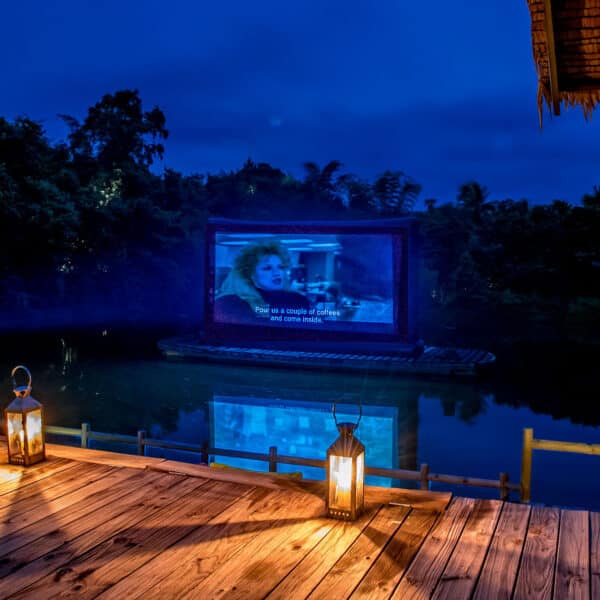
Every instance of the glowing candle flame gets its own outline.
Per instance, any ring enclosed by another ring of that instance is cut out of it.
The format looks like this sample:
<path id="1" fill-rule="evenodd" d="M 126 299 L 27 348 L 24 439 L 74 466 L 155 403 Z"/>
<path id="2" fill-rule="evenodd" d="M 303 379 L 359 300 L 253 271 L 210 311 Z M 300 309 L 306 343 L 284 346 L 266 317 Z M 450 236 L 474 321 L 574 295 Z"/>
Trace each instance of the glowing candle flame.
<path id="1" fill-rule="evenodd" d="M 352 459 L 348 457 L 331 456 L 331 474 L 334 487 L 332 501 L 332 505 L 338 508 L 349 510 L 351 506 L 352 469 Z"/>

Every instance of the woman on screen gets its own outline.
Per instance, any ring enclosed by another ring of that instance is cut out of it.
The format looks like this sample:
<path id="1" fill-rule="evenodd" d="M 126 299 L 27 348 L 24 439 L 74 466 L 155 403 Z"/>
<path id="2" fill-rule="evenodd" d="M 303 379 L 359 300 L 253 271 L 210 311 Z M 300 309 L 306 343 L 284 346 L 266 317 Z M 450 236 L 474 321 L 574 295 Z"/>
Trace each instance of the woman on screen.
<path id="1" fill-rule="evenodd" d="M 290 260 L 287 250 L 275 242 L 248 245 L 243 248 L 236 257 L 232 268 L 222 285 L 214 303 L 214 316 L 216 322 L 243 323 L 259 323 L 263 321 L 279 321 L 278 316 L 288 314 L 286 309 L 309 309 L 310 305 L 306 297 L 299 293 L 290 291 L 288 274 L 290 265 Z"/>

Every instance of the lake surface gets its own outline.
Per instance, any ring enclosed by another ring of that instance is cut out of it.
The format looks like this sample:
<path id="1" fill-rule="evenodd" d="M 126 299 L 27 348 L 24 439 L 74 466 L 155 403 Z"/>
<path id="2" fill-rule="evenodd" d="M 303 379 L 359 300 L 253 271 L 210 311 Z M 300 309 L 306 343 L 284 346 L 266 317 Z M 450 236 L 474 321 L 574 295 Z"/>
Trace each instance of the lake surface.
<path id="1" fill-rule="evenodd" d="M 33 396 L 43 403 L 48 424 L 76 427 L 87 421 L 95 431 L 130 434 L 144 428 L 151 437 L 201 444 L 206 441 L 213 447 L 268 453 L 269 446 L 277 446 L 279 453 L 321 459 L 337 435 L 331 411 L 332 402 L 337 401 L 339 418 L 355 420 L 360 402 L 363 415 L 357 435 L 365 445 L 367 465 L 416 469 L 426 462 L 432 472 L 498 480 L 499 472 L 509 472 L 511 482 L 519 482 L 523 428 L 532 427 L 536 438 L 600 444 L 598 397 L 570 387 L 513 386 L 494 381 L 433 381 L 405 377 L 219 365 L 194 362 L 171 362 L 153 354 L 137 359 L 120 357 L 94 357 L 93 348 L 84 352 L 61 343 L 56 350 L 29 360 L 22 348 L 17 353 L 33 373 Z M 600 457 L 535 451 L 533 461 L 532 502 L 600 510 Z M 497 491 L 472 487 L 432 484 L 432 489 L 449 490 L 457 494 L 481 497 L 497 497 Z M 0 359 L 0 388 L 7 404 L 12 396 L 10 372 L 15 363 Z M 216 457 L 217 462 L 265 470 L 267 464 Z M 280 470 L 302 470 L 305 477 L 323 478 L 322 470 L 281 466 Z M 180 454 L 179 459 L 197 461 L 197 456 Z M 371 483 L 387 485 L 391 482 L 372 478 Z"/>

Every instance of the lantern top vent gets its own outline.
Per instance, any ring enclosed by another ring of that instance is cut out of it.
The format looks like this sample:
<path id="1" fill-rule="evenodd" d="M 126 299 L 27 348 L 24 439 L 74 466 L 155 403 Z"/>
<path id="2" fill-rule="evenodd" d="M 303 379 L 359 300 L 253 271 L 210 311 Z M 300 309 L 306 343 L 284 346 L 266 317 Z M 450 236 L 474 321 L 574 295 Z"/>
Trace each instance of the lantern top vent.
<path id="1" fill-rule="evenodd" d="M 27 412 L 41 407 L 41 404 L 30 395 L 32 387 L 31 388 L 32 379 L 30 371 L 24 365 L 18 365 L 12 370 L 11 374 L 13 386 L 13 391 L 16 397 L 10 404 L 7 409 L 9 412 Z M 28 380 L 26 385 L 18 385 L 15 376 L 19 370 L 23 370 L 26 373 Z"/>
<path id="2" fill-rule="evenodd" d="M 30 371 L 26 367 L 22 365 L 18 365 L 12 370 L 11 375 L 13 386 L 13 391 L 17 398 L 25 398 L 29 396 L 31 391 L 31 387 L 32 379 Z M 27 374 L 28 380 L 27 385 L 17 385 L 15 376 L 18 370 L 23 370 Z"/>
<path id="3" fill-rule="evenodd" d="M 337 428 L 339 432 L 342 436 L 352 436 L 354 432 L 358 427 L 360 423 L 362 416 L 362 405 L 359 401 L 358 408 L 359 406 L 359 413 L 358 418 L 356 423 L 348 422 L 338 422 L 336 411 L 336 402 L 334 402 L 332 407 L 332 411 L 335 423 Z"/>
<path id="4" fill-rule="evenodd" d="M 336 424 L 339 432 L 342 436 L 353 436 L 354 432 L 359 424 L 356 423 L 344 422 L 340 422 Z"/>

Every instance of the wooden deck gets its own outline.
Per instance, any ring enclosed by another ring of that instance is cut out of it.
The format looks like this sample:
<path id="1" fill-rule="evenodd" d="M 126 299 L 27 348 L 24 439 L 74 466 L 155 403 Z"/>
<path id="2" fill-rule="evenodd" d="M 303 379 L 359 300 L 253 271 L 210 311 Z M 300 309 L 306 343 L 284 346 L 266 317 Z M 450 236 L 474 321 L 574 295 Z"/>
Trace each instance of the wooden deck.
<path id="1" fill-rule="evenodd" d="M 5 445 L 0 452 L 0 598 L 138 598 L 308 598 L 475 598 L 485 600 L 504 598 L 600 598 L 600 514 L 457 497 L 442 493 L 367 488 L 368 512 L 355 523 L 337 522 L 324 517 L 323 483 L 293 481 L 281 477 L 221 470 L 164 460 L 49 445 L 49 460 L 26 469 L 6 465 Z"/>

